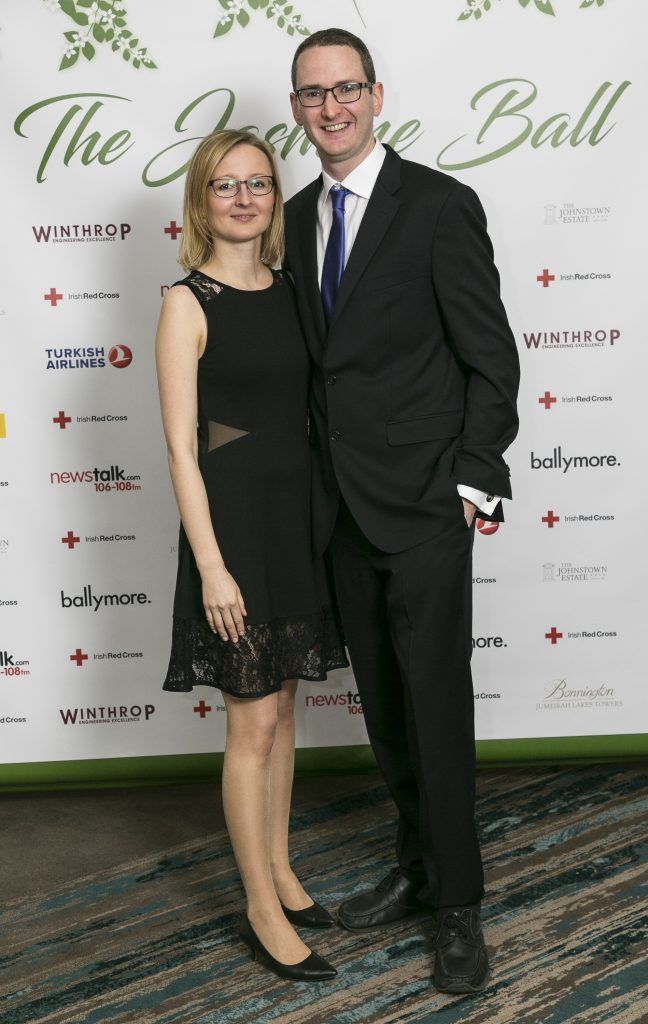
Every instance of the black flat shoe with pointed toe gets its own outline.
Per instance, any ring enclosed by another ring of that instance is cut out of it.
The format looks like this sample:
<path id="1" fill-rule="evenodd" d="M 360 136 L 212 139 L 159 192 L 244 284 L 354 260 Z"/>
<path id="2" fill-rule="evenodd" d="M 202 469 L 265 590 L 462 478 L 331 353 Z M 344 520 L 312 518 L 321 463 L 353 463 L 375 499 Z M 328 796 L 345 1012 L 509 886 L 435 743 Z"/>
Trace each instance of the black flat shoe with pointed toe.
<path id="1" fill-rule="evenodd" d="M 303 909 L 297 910 L 292 910 L 281 904 L 285 917 L 293 924 L 301 927 L 320 928 L 327 928 L 334 927 L 336 923 L 335 920 L 327 910 L 318 903 L 314 901 L 312 905 Z"/>
<path id="2" fill-rule="evenodd" d="M 318 954 L 311 952 L 307 958 L 296 964 L 285 964 L 275 959 L 265 948 L 256 934 L 247 916 L 244 915 L 239 926 L 239 935 L 253 953 L 253 958 L 279 976 L 291 980 L 301 982 L 318 982 L 334 978 L 337 974 L 336 969 Z"/>

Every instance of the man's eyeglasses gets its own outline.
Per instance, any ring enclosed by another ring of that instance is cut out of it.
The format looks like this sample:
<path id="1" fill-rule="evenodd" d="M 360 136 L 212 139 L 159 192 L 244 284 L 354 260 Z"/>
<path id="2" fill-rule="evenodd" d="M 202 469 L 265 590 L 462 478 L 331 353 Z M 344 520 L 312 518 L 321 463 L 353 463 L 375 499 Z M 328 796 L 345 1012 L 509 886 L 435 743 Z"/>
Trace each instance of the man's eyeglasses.
<path id="1" fill-rule="evenodd" d="M 314 107 L 324 105 L 326 94 L 330 92 L 338 103 L 345 104 L 356 102 L 360 98 L 363 88 L 371 91 L 374 83 L 366 82 L 349 82 L 329 88 L 317 87 L 307 87 L 296 90 L 296 95 L 300 104 L 305 107 Z"/>
<path id="2" fill-rule="evenodd" d="M 274 180 L 272 176 L 266 175 L 256 175 L 248 179 L 235 179 L 227 177 L 221 177 L 210 180 L 208 184 L 215 196 L 221 198 L 230 198 L 235 196 L 239 193 L 241 185 L 246 185 L 249 195 L 265 195 L 270 193 L 274 188 Z"/>

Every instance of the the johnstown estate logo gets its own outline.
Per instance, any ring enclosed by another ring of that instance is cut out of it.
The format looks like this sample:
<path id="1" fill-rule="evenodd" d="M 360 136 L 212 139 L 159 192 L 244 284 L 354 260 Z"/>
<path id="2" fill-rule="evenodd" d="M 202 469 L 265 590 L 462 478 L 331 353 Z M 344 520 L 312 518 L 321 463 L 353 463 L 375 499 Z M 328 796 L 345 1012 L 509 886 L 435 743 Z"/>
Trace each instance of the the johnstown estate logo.
<path id="1" fill-rule="evenodd" d="M 569 225 L 607 222 L 611 213 L 611 207 L 602 205 L 594 206 L 578 206 L 573 202 L 558 204 L 549 203 L 544 205 L 544 224 L 549 225 Z"/>
<path id="2" fill-rule="evenodd" d="M 578 710 L 586 708 L 602 708 L 609 709 L 622 706 L 624 702 L 617 697 L 615 688 L 602 683 L 595 685 L 588 685 L 571 687 L 565 677 L 551 681 L 547 686 L 544 699 L 536 703 L 536 710 Z"/>
<path id="3" fill-rule="evenodd" d="M 557 563 L 547 562 L 542 565 L 542 576 L 543 582 L 586 582 L 607 580 L 608 567 L 604 565 L 581 565 L 568 562 Z"/>

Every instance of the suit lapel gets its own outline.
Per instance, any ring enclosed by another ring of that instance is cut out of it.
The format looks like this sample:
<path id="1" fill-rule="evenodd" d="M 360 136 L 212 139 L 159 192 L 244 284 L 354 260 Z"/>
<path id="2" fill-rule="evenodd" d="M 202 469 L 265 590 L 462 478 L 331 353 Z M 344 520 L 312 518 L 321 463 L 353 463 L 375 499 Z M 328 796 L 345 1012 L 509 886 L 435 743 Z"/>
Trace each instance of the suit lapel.
<path id="1" fill-rule="evenodd" d="M 374 188 L 370 197 L 342 277 L 332 320 L 328 330 L 331 332 L 345 305 L 388 229 L 400 205 L 400 200 L 393 194 L 400 188 L 400 158 L 387 146 L 386 156 Z"/>
<path id="2" fill-rule="evenodd" d="M 298 215 L 298 225 L 305 292 L 311 311 L 313 320 L 321 340 L 324 343 L 327 331 L 318 282 L 317 253 L 317 204 L 321 189 L 321 176 L 312 183 L 310 193 L 306 198 Z"/>

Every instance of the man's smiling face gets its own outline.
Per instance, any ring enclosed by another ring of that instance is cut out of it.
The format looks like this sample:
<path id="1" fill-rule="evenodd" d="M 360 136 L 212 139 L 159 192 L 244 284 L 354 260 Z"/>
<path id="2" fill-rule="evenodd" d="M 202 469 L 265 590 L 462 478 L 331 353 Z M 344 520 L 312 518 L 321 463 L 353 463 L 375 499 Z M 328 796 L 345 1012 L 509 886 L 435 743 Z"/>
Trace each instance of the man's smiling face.
<path id="1" fill-rule="evenodd" d="M 315 146 L 325 168 L 339 180 L 357 166 L 373 148 L 373 119 L 381 112 L 383 99 L 382 84 L 376 83 L 371 90 L 363 89 L 358 100 L 348 104 L 336 100 L 331 92 L 326 93 L 324 105 L 314 107 L 301 105 L 295 93 L 291 93 L 291 104 L 296 122 L 304 127 L 306 135 Z M 359 54 L 350 46 L 315 46 L 305 50 L 298 58 L 296 88 L 317 87 L 329 88 L 352 82 L 365 82 L 367 78 Z"/>

